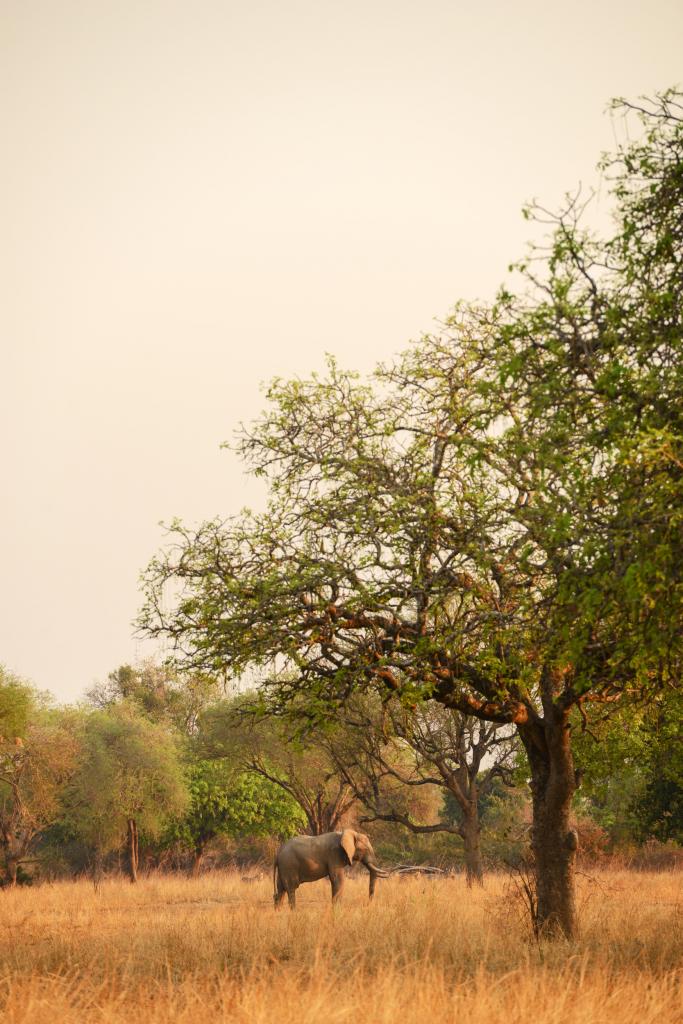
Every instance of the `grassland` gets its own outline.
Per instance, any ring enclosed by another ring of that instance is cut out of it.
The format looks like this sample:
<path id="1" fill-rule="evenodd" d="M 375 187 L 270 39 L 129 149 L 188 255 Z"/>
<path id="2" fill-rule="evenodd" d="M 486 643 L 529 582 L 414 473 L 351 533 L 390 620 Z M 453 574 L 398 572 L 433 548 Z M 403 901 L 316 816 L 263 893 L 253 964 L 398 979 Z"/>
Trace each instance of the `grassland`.
<path id="1" fill-rule="evenodd" d="M 192 1024 L 234 1021 L 243 1024 L 347 1024 L 461 1024 L 677 1024 L 683 1020 L 683 875 L 606 872 L 580 880 L 581 936 L 575 943 L 538 944 L 530 941 L 521 908 L 503 876 L 489 877 L 485 890 L 469 892 L 461 879 L 387 881 L 380 884 L 374 905 L 366 904 L 366 879 L 348 882 L 343 905 L 331 910 L 326 883 L 302 888 L 298 912 L 273 912 L 270 880 L 246 884 L 235 874 L 212 874 L 193 880 L 177 877 L 143 879 L 137 887 L 117 880 L 103 882 L 98 892 L 85 881 L 0 892 L 0 1019 L 7 1024 L 138 1024 Z"/>

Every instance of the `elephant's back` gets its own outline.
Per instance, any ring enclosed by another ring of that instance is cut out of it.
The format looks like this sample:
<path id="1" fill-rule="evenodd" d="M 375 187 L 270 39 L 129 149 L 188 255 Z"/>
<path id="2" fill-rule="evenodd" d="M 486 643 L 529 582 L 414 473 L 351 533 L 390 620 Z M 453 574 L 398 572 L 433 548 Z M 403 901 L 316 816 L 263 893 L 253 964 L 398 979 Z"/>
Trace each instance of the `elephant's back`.
<path id="1" fill-rule="evenodd" d="M 287 841 L 279 850 L 277 856 L 277 863 L 282 877 L 288 877 L 297 882 L 314 881 L 324 877 L 328 874 L 329 867 L 328 844 L 323 836 L 299 836 Z"/>
<path id="2" fill-rule="evenodd" d="M 294 837 L 283 844 L 278 853 L 278 857 L 284 854 L 287 856 L 293 854 L 300 857 L 312 857 L 319 859 L 327 856 L 329 845 L 329 834 L 326 835 L 312 836 L 303 835 Z"/>

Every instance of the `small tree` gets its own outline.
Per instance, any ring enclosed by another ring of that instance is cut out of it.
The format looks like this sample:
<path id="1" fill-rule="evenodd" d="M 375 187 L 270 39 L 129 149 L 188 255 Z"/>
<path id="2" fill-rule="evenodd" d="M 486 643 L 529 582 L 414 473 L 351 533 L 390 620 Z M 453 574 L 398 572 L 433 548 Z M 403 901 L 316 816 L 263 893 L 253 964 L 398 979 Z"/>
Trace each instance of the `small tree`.
<path id="1" fill-rule="evenodd" d="M 118 848 L 125 842 L 131 883 L 137 881 L 139 854 L 139 830 L 153 837 L 158 836 L 167 820 L 182 813 L 189 803 L 177 742 L 167 729 L 144 718 L 129 705 L 122 704 L 105 711 L 93 712 L 87 717 L 82 732 L 82 751 L 77 771 L 71 783 L 69 797 L 71 822 L 76 832 L 94 850 L 96 865 L 100 864 L 104 854 Z"/>
<path id="2" fill-rule="evenodd" d="M 237 771 L 233 762 L 223 758 L 209 760 L 197 760 L 187 768 L 190 805 L 184 816 L 171 823 L 166 836 L 170 841 L 179 841 L 192 852 L 192 875 L 198 875 L 208 843 L 218 836 L 242 837 L 249 836 L 276 836 L 282 839 L 288 838 L 305 824 L 305 819 L 298 805 L 279 787 L 258 776 Z"/>
<path id="3" fill-rule="evenodd" d="M 75 769 L 77 746 L 73 717 L 46 709 L 33 689 L 15 676 L 0 669 L 0 727 L 4 733 L 0 737 L 0 846 L 4 862 L 5 884 L 15 887 L 20 864 L 31 855 L 40 836 L 60 815 L 63 789 Z"/>
<path id="4" fill-rule="evenodd" d="M 330 737 L 310 729 L 305 738 L 298 737 L 291 721 L 257 716 L 260 705 L 256 696 L 218 704 L 208 709 L 201 721 L 200 745 L 209 755 L 227 756 L 245 772 L 280 788 L 302 812 L 309 834 L 316 835 L 336 830 L 357 802 L 357 797 L 347 779 L 342 775 L 326 741 Z"/>

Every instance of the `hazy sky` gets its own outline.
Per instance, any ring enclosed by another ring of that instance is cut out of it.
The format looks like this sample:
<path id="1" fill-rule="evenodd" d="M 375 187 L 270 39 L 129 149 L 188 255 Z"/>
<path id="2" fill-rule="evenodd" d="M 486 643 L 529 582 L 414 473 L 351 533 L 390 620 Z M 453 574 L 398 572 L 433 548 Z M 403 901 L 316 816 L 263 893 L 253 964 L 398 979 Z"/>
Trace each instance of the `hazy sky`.
<path id="1" fill-rule="evenodd" d="M 164 539 L 159 520 L 224 516 L 261 497 L 259 489 L 219 444 L 264 406 L 259 384 L 274 375 L 303 375 L 322 365 L 325 351 L 362 370 L 400 350 L 460 298 L 491 297 L 529 235 L 519 208 L 534 195 L 552 204 L 580 181 L 597 184 L 596 159 L 615 139 L 605 103 L 616 93 L 633 97 L 683 81 L 683 4 L 678 0 L 580 0 L 571 4 L 507 0 L 315 0 L 192 0 L 0 0 L 0 327 L 0 663 L 70 700 L 119 664 L 147 653 L 131 634 L 139 603 L 138 574 Z"/>

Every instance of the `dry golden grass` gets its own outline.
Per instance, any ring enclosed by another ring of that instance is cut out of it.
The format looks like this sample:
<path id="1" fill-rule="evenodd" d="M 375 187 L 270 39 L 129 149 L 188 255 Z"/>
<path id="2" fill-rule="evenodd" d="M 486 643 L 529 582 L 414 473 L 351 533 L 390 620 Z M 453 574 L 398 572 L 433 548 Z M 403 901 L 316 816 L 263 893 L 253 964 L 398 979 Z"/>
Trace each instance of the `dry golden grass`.
<path id="1" fill-rule="evenodd" d="M 530 941 L 516 901 L 502 900 L 508 882 L 492 875 L 483 891 L 469 892 L 461 879 L 388 881 L 380 884 L 374 905 L 366 905 L 367 880 L 349 881 L 343 904 L 332 911 L 326 882 L 300 889 L 298 913 L 273 912 L 270 880 L 245 885 L 236 874 L 212 874 L 199 879 L 150 878 L 133 887 L 123 881 L 104 881 L 98 893 L 85 881 L 0 893 L 0 1018 L 8 1024 L 131 1024 L 194 1024 L 220 1022 L 300 1024 L 443 1024 L 462 1021 L 468 1024 L 673 1024 L 683 1021 L 681 968 L 683 903 L 681 874 L 604 873 L 580 880 L 581 936 L 575 943 L 536 944 Z"/>

